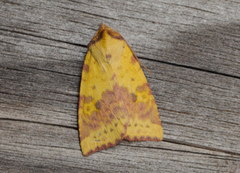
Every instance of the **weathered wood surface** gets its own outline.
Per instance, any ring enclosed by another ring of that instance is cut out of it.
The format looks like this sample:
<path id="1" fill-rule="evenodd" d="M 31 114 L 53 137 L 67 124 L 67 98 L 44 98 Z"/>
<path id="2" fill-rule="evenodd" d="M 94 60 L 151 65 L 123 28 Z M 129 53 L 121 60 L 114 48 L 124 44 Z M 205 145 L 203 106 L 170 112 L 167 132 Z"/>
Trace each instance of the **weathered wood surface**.
<path id="1" fill-rule="evenodd" d="M 211 0 L 187 0 L 115 1 L 73 1 L 53 1 L 1 0 L 0 5 L 0 172 L 133 172 L 240 172 L 240 0 L 215 1 Z M 86 46 L 93 36 L 101 22 L 117 30 L 123 35 L 144 65 L 151 71 L 153 75 L 146 74 L 156 100 L 164 129 L 164 140 L 160 142 L 134 142 L 122 141 L 116 146 L 96 153 L 88 157 L 83 157 L 80 149 L 77 128 L 77 114 L 79 85 L 83 61 L 87 50 Z"/>

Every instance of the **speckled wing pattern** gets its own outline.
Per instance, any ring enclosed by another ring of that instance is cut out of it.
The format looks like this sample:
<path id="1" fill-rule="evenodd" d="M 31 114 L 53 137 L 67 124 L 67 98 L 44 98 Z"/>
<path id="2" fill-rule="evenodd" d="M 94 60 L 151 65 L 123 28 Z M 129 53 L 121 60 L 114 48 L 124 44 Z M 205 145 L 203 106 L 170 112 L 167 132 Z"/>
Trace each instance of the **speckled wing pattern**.
<path id="1" fill-rule="evenodd" d="M 84 63 L 81 82 L 78 117 L 80 140 L 81 148 L 84 156 L 87 156 L 95 152 L 115 145 L 123 139 L 131 141 L 161 141 L 163 137 L 163 131 L 156 104 L 150 88 L 140 66 L 137 58 L 125 40 L 119 33 L 112 29 L 101 23 L 100 27 L 88 46 L 88 51 Z"/>

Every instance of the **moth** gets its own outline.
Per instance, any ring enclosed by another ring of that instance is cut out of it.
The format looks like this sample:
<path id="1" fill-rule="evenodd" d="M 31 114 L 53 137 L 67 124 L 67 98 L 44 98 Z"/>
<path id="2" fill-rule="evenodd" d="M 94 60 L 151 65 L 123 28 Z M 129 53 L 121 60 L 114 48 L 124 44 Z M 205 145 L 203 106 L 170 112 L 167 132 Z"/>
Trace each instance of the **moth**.
<path id="1" fill-rule="evenodd" d="M 83 155 L 87 156 L 97 151 L 114 146 L 123 139 L 131 141 L 161 141 L 163 138 L 163 130 L 154 97 L 149 86 L 145 76 L 139 64 L 139 60 L 123 37 L 116 31 L 101 23 L 98 30 L 88 45 L 88 49 L 83 66 L 80 90 L 78 117 L 80 143 Z"/>

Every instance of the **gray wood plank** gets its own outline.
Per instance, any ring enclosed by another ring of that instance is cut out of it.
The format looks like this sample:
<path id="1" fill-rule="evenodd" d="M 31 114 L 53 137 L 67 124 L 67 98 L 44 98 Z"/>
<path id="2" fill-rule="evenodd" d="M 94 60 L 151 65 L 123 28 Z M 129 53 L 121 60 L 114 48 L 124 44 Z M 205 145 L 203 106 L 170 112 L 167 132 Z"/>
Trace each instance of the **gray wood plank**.
<path id="1" fill-rule="evenodd" d="M 5 120 L 0 122 L 0 131 L 3 136 L 4 141 L 0 146 L 0 160 L 1 165 L 5 165 L 9 172 L 67 172 L 71 171 L 72 172 L 98 172 L 150 172 L 148 171 L 158 172 L 233 172 L 239 169 L 240 156 L 234 156 L 220 152 L 193 148 L 188 146 L 172 144 L 167 142 L 130 142 L 124 141 L 116 146 L 96 153 L 88 157 L 82 156 L 79 145 L 78 134 L 77 129 L 43 124 L 18 121 L 13 121 Z M 151 147 L 151 143 L 154 143 L 154 147 Z"/>
<path id="2" fill-rule="evenodd" d="M 125 2 L 111 1 L 50 1 L 41 0 L 36 2 L 26 1 L 17 1 L 11 2 L 7 1 L 1 2 L 1 7 L 0 21 L 2 24 L 1 29 L 6 31 L 17 32 L 38 37 L 42 37 L 75 44 L 87 45 L 92 36 L 95 32 L 100 22 L 104 22 L 117 30 L 122 34 L 132 47 L 139 57 L 157 60 L 163 62 L 171 63 L 233 76 L 240 78 L 240 61 L 239 57 L 240 51 L 239 47 L 240 37 L 240 6 L 238 1 L 195 1 L 183 0 L 167 1 L 163 0 L 159 1 L 129 1 Z"/>
<path id="3" fill-rule="evenodd" d="M 149 61 L 144 60 L 142 61 L 152 73 L 152 78 L 147 72 L 146 75 L 156 100 L 163 123 L 165 136 L 169 140 L 177 139 L 178 142 L 188 142 L 194 144 L 201 144 L 201 146 L 210 147 L 240 153 L 240 146 L 238 145 L 240 137 L 240 129 L 239 125 L 240 119 L 240 80 L 235 78 L 225 76 L 167 64 L 163 63 L 156 63 Z M 21 42 L 26 46 L 26 49 L 19 48 L 19 45 L 11 52 L 3 56 L 1 65 L 2 69 L 1 106 L 1 117 L 55 124 L 76 127 L 77 119 L 78 91 L 79 91 L 80 75 L 86 48 L 80 49 L 82 57 L 77 60 L 78 55 L 72 57 L 73 45 L 69 51 L 68 45 L 52 41 L 48 43 L 49 51 L 45 52 L 45 58 L 37 59 L 34 51 L 29 53 L 27 47 L 33 47 L 43 40 L 29 36 L 25 36 L 25 39 L 21 38 Z M 64 56 L 69 58 L 66 60 L 61 58 L 57 60 L 61 53 L 52 54 L 51 51 L 58 52 L 65 52 Z M 38 51 L 43 52 L 47 44 L 43 47 L 38 45 Z M 33 43 L 26 43 L 31 38 Z M 18 37 L 14 34 L 15 41 Z M 13 56 L 17 54 L 19 57 Z"/>
<path id="4" fill-rule="evenodd" d="M 192 1 L 186 0 L 176 1 L 110 1 L 44 1 L 0 1 L 0 172 L 140 172 L 240 172 L 240 68 L 239 64 L 240 60 L 240 3 L 236 1 Z M 164 130 L 164 140 L 160 142 L 134 142 L 122 141 L 116 146 L 96 153 L 88 157 L 83 157 L 80 150 L 77 127 L 78 92 L 83 61 L 87 51 L 86 46 L 96 31 L 100 22 L 104 22 L 122 34 L 145 66 L 152 72 L 152 76 L 144 70 L 150 86 L 156 99 Z"/>

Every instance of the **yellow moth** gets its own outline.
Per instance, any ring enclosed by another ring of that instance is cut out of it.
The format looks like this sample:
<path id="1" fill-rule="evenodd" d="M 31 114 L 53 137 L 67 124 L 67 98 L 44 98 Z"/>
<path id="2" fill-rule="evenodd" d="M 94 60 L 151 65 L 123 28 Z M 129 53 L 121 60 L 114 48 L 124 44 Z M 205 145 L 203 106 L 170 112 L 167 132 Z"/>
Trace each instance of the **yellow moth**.
<path id="1" fill-rule="evenodd" d="M 163 138 L 163 131 L 156 104 L 150 88 L 137 58 L 123 37 L 116 31 L 101 23 L 100 27 L 95 35 L 88 45 L 88 50 L 83 66 L 80 90 L 78 117 L 80 140 L 81 148 L 84 156 L 87 156 L 95 152 L 115 145 L 123 139 L 131 141 L 161 141 Z"/>

